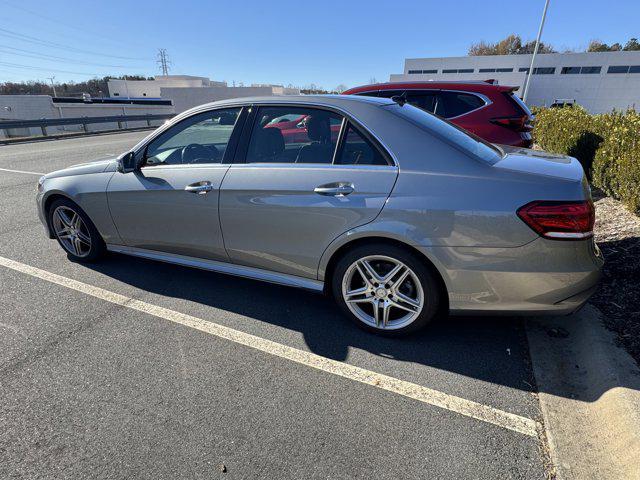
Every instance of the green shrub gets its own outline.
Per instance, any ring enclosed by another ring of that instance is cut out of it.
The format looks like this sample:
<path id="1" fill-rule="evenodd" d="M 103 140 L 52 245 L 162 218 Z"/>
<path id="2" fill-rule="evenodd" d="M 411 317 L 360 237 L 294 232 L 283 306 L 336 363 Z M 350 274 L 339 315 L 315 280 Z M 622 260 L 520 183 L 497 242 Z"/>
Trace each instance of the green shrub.
<path id="1" fill-rule="evenodd" d="M 640 114 L 631 110 L 625 113 L 616 112 L 599 116 L 598 120 L 605 139 L 596 153 L 592 170 L 593 184 L 608 194 L 620 199 L 626 203 L 633 211 L 640 211 Z"/>
<path id="2" fill-rule="evenodd" d="M 539 108 L 535 110 L 536 118 L 534 132 L 534 141 L 544 150 L 556 153 L 560 153 L 572 156 L 578 159 L 589 176 L 596 151 L 603 139 L 597 126 L 595 117 L 579 106 L 553 109 L 547 108 Z"/>
<path id="3" fill-rule="evenodd" d="M 593 184 L 608 194 L 623 201 L 635 212 L 640 212 L 640 114 L 633 110 L 596 115 L 591 115 L 580 106 L 569 108 L 536 108 L 534 112 L 536 116 L 534 132 L 534 140 L 543 150 L 570 155 L 578 159 L 583 166 Z"/>

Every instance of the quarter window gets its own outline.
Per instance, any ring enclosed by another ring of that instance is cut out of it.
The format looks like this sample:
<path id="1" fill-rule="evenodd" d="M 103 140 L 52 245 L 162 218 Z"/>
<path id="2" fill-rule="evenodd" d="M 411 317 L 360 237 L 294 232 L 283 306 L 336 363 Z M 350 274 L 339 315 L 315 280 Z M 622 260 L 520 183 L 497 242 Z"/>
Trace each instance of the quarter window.
<path id="1" fill-rule="evenodd" d="M 482 99 L 475 95 L 464 93 L 444 91 L 440 95 L 443 102 L 442 116 L 446 118 L 450 118 L 459 116 L 486 105 Z"/>
<path id="2" fill-rule="evenodd" d="M 379 150 L 366 139 L 350 124 L 349 124 L 345 134 L 341 151 L 336 161 L 337 164 L 350 165 L 388 165 L 387 161 L 381 154 Z"/>
<path id="3" fill-rule="evenodd" d="M 221 163 L 241 109 L 236 107 L 230 109 L 218 110 L 195 115 L 186 119 L 175 125 L 155 139 L 147 147 L 145 157 L 145 166 L 186 164 Z"/>
<path id="4" fill-rule="evenodd" d="M 299 107 L 260 107 L 257 113 L 250 140 L 246 159 L 246 163 L 313 163 L 330 164 L 333 160 L 334 153 L 343 117 L 334 113 L 319 109 Z"/>

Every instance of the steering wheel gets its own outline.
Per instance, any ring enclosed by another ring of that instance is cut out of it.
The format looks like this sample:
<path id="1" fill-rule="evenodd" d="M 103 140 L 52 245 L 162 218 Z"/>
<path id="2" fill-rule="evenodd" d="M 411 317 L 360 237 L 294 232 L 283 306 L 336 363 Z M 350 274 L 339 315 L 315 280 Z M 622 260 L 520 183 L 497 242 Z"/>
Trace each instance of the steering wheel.
<path id="1" fill-rule="evenodd" d="M 202 163 L 214 163 L 219 161 L 220 154 L 215 146 L 206 146 L 198 144 L 189 144 L 182 148 L 181 153 L 181 164 Z"/>

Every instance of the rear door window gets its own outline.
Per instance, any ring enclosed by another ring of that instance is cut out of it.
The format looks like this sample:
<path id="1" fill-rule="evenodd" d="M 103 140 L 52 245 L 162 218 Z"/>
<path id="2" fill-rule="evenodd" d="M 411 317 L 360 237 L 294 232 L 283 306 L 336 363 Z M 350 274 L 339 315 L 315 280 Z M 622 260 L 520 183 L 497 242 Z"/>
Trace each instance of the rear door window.
<path id="1" fill-rule="evenodd" d="M 441 116 L 445 115 L 444 107 L 439 90 L 381 90 L 379 95 L 388 98 L 401 95 L 406 92 L 408 103 L 431 113 Z"/>
<path id="2" fill-rule="evenodd" d="M 417 92 L 407 91 L 407 100 L 410 104 L 427 111 L 431 113 L 436 113 L 437 115 L 437 110 L 439 110 L 439 96 L 438 92 L 430 91 L 425 91 Z"/>
<path id="3" fill-rule="evenodd" d="M 343 117 L 335 113 L 320 109 L 301 107 L 260 107 L 256 115 L 249 143 L 246 159 L 246 163 L 317 163 L 328 164 L 332 162 Z"/>

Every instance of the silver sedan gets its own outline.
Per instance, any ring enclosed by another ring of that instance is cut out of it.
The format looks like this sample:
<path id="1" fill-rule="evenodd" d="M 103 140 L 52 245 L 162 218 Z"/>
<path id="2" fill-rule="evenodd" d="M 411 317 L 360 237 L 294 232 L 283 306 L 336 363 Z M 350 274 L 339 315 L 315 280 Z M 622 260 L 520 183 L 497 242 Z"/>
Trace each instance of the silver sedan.
<path id="1" fill-rule="evenodd" d="M 399 99 L 346 96 L 306 96 L 237 99 L 209 104 L 184 112 L 116 159 L 84 164 L 45 175 L 39 181 L 37 199 L 39 215 L 49 236 L 56 239 L 73 261 L 94 261 L 111 251 L 332 294 L 345 314 L 365 329 L 395 335 L 417 330 L 441 313 L 569 314 L 584 304 L 597 286 L 603 261 L 593 239 L 594 209 L 584 171 L 575 159 L 532 150 L 495 147 Z"/>

